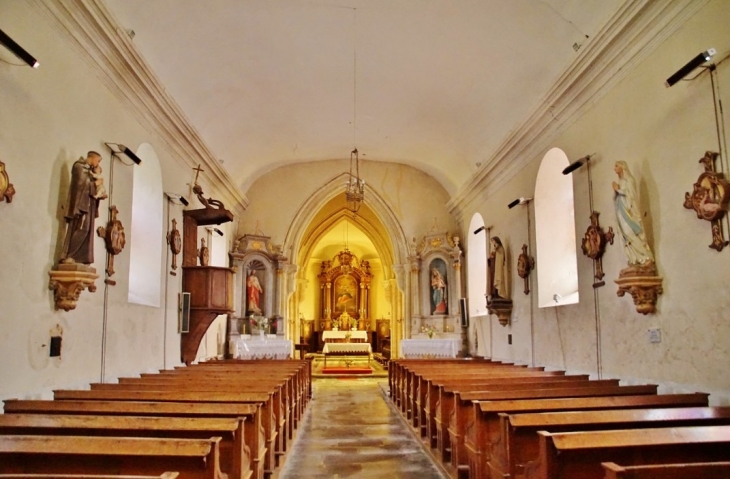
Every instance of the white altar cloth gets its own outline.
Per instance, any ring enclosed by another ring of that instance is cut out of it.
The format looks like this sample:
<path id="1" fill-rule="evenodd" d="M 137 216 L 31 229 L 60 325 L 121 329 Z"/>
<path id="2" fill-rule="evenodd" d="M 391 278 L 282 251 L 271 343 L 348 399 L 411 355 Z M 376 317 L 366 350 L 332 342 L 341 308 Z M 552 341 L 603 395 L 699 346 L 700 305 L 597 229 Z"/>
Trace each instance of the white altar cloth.
<path id="1" fill-rule="evenodd" d="M 234 358 L 243 359 L 290 359 L 292 348 L 292 341 L 284 339 L 269 339 L 271 338 L 262 339 L 255 337 L 245 340 L 242 338 L 236 341 L 232 341 L 232 345 L 235 349 L 231 352 Z"/>
<path id="2" fill-rule="evenodd" d="M 437 339 L 405 339 L 401 340 L 401 353 L 404 358 L 455 358 L 459 352 L 461 347 L 461 339 L 457 338 L 441 338 Z"/>
<path id="3" fill-rule="evenodd" d="M 333 331 L 329 330 L 322 333 L 322 337 L 325 342 L 329 339 L 340 339 L 344 340 L 347 334 L 350 334 L 351 339 L 361 339 L 367 341 L 368 337 L 367 331 L 358 330 L 354 331 Z"/>
<path id="4" fill-rule="evenodd" d="M 363 353 L 372 354 L 372 349 L 370 343 L 326 343 L 323 349 L 323 353 L 327 354 L 350 353 Z"/>

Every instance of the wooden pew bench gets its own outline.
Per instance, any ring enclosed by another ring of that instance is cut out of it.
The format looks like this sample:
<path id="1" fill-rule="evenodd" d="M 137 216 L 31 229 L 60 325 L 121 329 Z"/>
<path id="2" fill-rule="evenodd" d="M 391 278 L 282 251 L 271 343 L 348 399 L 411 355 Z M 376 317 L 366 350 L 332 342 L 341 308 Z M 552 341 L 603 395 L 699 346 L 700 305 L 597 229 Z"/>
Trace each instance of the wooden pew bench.
<path id="1" fill-rule="evenodd" d="M 618 386 L 612 384 L 610 380 L 598 380 L 583 383 L 579 381 L 569 387 L 555 387 L 536 389 L 524 389 L 478 392 L 454 392 L 454 404 L 451 416 L 448 420 L 443 422 L 440 427 L 447 427 L 451 447 L 450 456 L 452 467 L 463 476 L 468 476 L 469 466 L 468 455 L 464 446 L 466 430 L 475 419 L 472 410 L 472 401 L 479 400 L 535 399 L 546 398 L 594 397 L 605 396 L 636 395 L 657 395 L 657 385 Z"/>
<path id="2" fill-rule="evenodd" d="M 605 479 L 717 479 L 730 477 L 730 462 L 695 463 L 681 464 L 667 464 L 635 466 L 630 466 L 624 467 L 611 462 L 602 464 L 606 473 Z"/>
<path id="3" fill-rule="evenodd" d="M 96 416 L 123 417 L 129 416 L 162 418 L 174 420 L 178 418 L 231 419 L 245 418 L 244 435 L 243 441 L 249 452 L 253 479 L 264 479 L 264 468 L 266 452 L 265 434 L 261 424 L 260 407 L 256 404 L 219 403 L 149 402 L 123 401 L 74 401 L 70 400 L 60 401 L 38 400 L 5 400 L 4 417 L 10 417 L 17 414 L 34 415 L 41 417 L 50 417 L 54 415 Z"/>
<path id="4" fill-rule="evenodd" d="M 278 431 L 271 393 L 261 392 L 250 393 L 246 392 L 221 392 L 178 390 L 148 391 L 97 390 L 55 390 L 54 399 L 59 401 L 72 400 L 142 401 L 165 402 L 225 403 L 252 403 L 261 405 L 261 420 L 264 431 L 266 443 L 266 452 L 264 466 L 266 473 L 273 473 L 276 462 L 275 449 Z"/>
<path id="5" fill-rule="evenodd" d="M 205 440 L 196 439 L 142 438 L 110 437 L 0 435 L 0 473 L 87 474 L 159 475 L 174 468 L 180 479 L 228 479 L 220 470 L 218 445 L 221 439 L 216 437 Z"/>
<path id="6" fill-rule="evenodd" d="M 684 407 L 707 407 L 709 394 L 701 393 L 688 394 L 624 396 L 591 397 L 583 398 L 560 398 L 472 402 L 472 415 L 465 433 L 465 445 L 469 459 L 469 477 L 472 479 L 488 477 L 487 464 L 495 450 L 503 448 L 501 414 L 510 414 L 557 411 L 592 411 L 606 409 L 665 408 Z"/>
<path id="7" fill-rule="evenodd" d="M 540 446 L 539 466 L 534 477 L 541 479 L 600 479 L 604 477 L 603 462 L 613 462 L 627 466 L 655 464 L 726 461 L 730 460 L 730 426 L 700 426 L 657 429 L 644 429 L 554 433 L 538 431 Z"/>
<path id="8" fill-rule="evenodd" d="M 245 418 L 192 418 L 125 416 L 59 415 L 16 414 L 0 415 L 0 435 L 50 435 L 83 436 L 151 437 L 199 439 L 207 439 L 211 437 L 222 437 L 219 445 L 221 469 L 231 479 L 248 479 L 252 476 L 250 453 L 250 448 L 244 443 L 245 431 Z"/>
<path id="9" fill-rule="evenodd" d="M 720 425 L 730 425 L 730 407 L 696 408 L 635 409 L 512 414 L 500 413 L 500 427 L 501 435 L 492 450 L 488 465 L 489 477 L 521 477 L 535 475 L 526 471 L 538 468 L 539 452 L 538 430 L 545 430 L 551 432 L 566 432 L 600 430 L 654 428 Z"/>
<path id="10" fill-rule="evenodd" d="M 207 393 L 214 395 L 222 393 L 273 393 L 271 401 L 277 440 L 274 449 L 277 455 L 277 466 L 279 457 L 286 452 L 286 438 L 291 435 L 289 428 L 292 422 L 292 415 L 291 404 L 281 382 L 274 380 L 265 380 L 243 384 L 239 382 L 227 380 L 220 380 L 213 377 L 206 378 L 195 376 L 170 376 L 163 379 L 154 379 L 150 378 L 138 379 L 130 378 L 127 382 L 119 383 L 91 384 L 91 391 L 179 391 Z"/>

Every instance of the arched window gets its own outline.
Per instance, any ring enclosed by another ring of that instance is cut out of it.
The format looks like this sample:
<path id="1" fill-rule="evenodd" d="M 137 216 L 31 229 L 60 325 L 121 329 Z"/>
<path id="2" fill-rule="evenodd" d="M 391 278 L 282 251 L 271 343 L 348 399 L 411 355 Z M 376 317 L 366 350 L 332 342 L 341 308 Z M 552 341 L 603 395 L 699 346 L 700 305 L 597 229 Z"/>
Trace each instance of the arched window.
<path id="1" fill-rule="evenodd" d="M 487 315 L 485 294 L 487 289 L 487 232 L 484 228 L 484 222 L 482 217 L 478 212 L 472 217 L 469 229 L 467 248 L 468 272 L 468 300 L 469 316 L 471 317 Z M 478 233 L 473 233 L 479 229 Z"/>
<path id="2" fill-rule="evenodd" d="M 576 239 L 575 231 L 573 185 L 571 175 L 562 175 L 562 170 L 570 163 L 565 153 L 560 148 L 553 148 L 547 152 L 541 163 L 536 182 L 534 202 L 535 206 L 538 272 L 538 303 L 541 308 L 575 303 L 579 302 L 577 268 Z"/>
<path id="3" fill-rule="evenodd" d="M 134 165 L 131 230 L 129 236 L 131 241 L 128 302 L 159 307 L 161 294 L 162 246 L 163 230 L 163 191 L 160 165 L 157 155 L 151 145 L 144 143 L 139 148 L 136 153 L 142 161 L 139 165 Z"/>

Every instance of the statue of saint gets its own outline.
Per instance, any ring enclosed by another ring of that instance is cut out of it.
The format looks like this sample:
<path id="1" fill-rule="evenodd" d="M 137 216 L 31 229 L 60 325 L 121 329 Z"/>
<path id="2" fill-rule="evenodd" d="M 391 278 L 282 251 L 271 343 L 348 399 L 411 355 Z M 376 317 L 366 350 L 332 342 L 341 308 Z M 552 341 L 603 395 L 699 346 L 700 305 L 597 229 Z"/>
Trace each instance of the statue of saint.
<path id="1" fill-rule="evenodd" d="M 614 202 L 616 215 L 624 252 L 628 260 L 629 266 L 640 266 L 655 262 L 646 238 L 634 179 L 625 161 L 616 161 L 615 166 L 615 171 L 619 178 L 618 182 L 611 183 L 615 193 Z"/>
<path id="2" fill-rule="evenodd" d="M 506 261 L 504 248 L 499 237 L 495 237 L 490 238 L 491 248 L 488 264 L 489 278 L 489 296 L 493 299 L 501 298 L 502 299 L 508 299 L 506 273 Z"/>
<path id="3" fill-rule="evenodd" d="M 261 295 L 263 291 L 258 278 L 255 274 L 255 270 L 251 270 L 246 282 L 247 292 L 247 312 L 262 313 L 260 302 Z"/>
<path id="4" fill-rule="evenodd" d="M 432 307 L 433 307 L 431 314 L 447 314 L 447 309 L 446 282 L 438 268 L 434 267 L 431 270 Z"/>
<path id="5" fill-rule="evenodd" d="M 61 257 L 61 263 L 68 264 L 79 263 L 88 265 L 94 263 L 93 246 L 93 240 L 95 232 L 94 223 L 98 215 L 99 202 L 107 197 L 103 184 L 100 165 L 101 155 L 94 151 L 89 151 L 86 158 L 81 158 L 73 164 L 68 207 L 65 216 L 67 227 Z"/>

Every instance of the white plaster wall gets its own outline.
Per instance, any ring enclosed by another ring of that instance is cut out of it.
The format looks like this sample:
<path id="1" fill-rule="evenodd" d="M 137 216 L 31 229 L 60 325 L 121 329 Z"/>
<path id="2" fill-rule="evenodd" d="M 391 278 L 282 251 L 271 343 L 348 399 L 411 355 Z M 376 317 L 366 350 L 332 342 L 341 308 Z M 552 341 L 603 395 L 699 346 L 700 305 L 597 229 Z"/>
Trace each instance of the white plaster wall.
<path id="1" fill-rule="evenodd" d="M 719 53 L 717 60 L 730 50 L 730 4 L 722 0 L 711 1 L 677 32 L 553 142 L 573 160 L 590 153 L 598 153 L 591 161 L 595 207 L 603 227 L 617 229 L 613 205 L 614 161 L 625 160 L 636 177 L 649 234 L 664 283 L 656 314 L 645 316 L 637 313 L 630 297 L 617 298 L 614 280 L 627 264 L 619 243 L 609 246 L 603 262 L 606 286 L 593 291 L 592 263 L 578 251 L 580 304 L 539 310 L 531 297 L 521 294 L 521 279 L 515 274 L 517 253 L 526 236 L 523 214 L 505 207 L 515 197 L 531 195 L 542 153 L 523 171 L 495 191 L 485 192 L 487 197 L 477 208 L 463 212 L 467 219 L 477 210 L 509 247 L 514 306 L 513 321 L 508 327 L 494 326 L 494 357 L 530 364 L 532 344 L 534 339 L 534 361 L 540 365 L 620 379 L 630 383 L 643 382 L 660 384 L 660 391 L 703 391 L 711 393 L 712 404 L 730 404 L 730 323 L 727 319 L 730 299 L 727 293 L 730 263 L 730 249 L 719 253 L 711 249 L 709 223 L 698 220 L 693 212 L 682 207 L 683 199 L 702 170 L 697 162 L 707 149 L 717 149 L 711 85 L 707 76 L 666 89 L 663 80 L 701 51 L 713 46 Z M 573 173 L 576 207 L 576 234 L 580 238 L 590 223 L 586 167 Z M 730 101 L 730 61 L 718 66 L 723 103 Z M 650 344 L 647 328 L 661 327 L 662 343 Z M 507 346 L 506 335 L 513 334 L 513 346 Z M 535 273 L 532 287 L 537 288 Z"/>
<path id="2" fill-rule="evenodd" d="M 3 259 L 0 271 L 0 384 L 0 398 L 50 397 L 51 389 L 82 387 L 102 379 L 102 361 L 105 381 L 113 381 L 119 376 L 179 365 L 180 349 L 177 328 L 177 299 L 182 275 L 170 276 L 165 268 L 159 280 L 164 286 L 160 308 L 127 303 L 130 244 L 115 260 L 117 286 L 108 286 L 106 353 L 101 357 L 105 290 L 103 273 L 105 258 L 102 238 L 97 239 L 95 247 L 95 266 L 100 275 L 95 293 L 83 292 L 76 309 L 70 312 L 54 311 L 53 293 L 48 290 L 48 272 L 58 257 L 58 242 L 63 236 L 63 217 L 72 162 L 93 149 L 102 153 L 105 182 L 109 189 L 109 154 L 104 141 L 122 142 L 134 150 L 144 142 L 149 143 L 159 155 L 165 191 L 186 192 L 192 174 L 172 157 L 161 139 L 141 126 L 128 105 L 108 89 L 88 62 L 29 2 L 2 2 L 1 28 L 40 60 L 41 67 L 37 70 L 0 63 L 0 158 L 4 163 L 17 192 L 12 204 L 0 203 L 0 249 Z M 132 168 L 116 164 L 115 169 L 114 202 L 120 210 L 119 219 L 126 225 L 130 225 Z M 48 359 L 49 330 L 59 324 L 63 329 L 63 346 L 61 359 Z M 106 224 L 109 202 L 103 200 L 96 226 Z M 182 225 L 181 207 L 173 206 L 170 211 Z"/>

